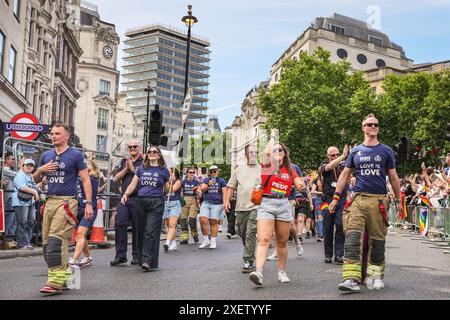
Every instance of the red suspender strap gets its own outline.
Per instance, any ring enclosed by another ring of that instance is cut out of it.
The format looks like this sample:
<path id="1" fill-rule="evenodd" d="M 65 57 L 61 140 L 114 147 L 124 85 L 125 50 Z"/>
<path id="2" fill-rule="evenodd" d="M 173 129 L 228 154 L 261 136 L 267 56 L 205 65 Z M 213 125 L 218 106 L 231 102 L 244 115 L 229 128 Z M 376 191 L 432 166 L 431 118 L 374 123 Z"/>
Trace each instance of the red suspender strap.
<path id="1" fill-rule="evenodd" d="M 385 222 L 388 227 L 389 225 L 389 224 L 388 220 L 387 215 L 383 201 L 384 200 L 378 200 L 379 202 L 379 209 L 381 214 L 382 214 L 384 221 Z"/>
<path id="2" fill-rule="evenodd" d="M 64 200 L 64 210 L 66 211 L 67 215 L 67 219 L 74 225 L 79 223 L 78 219 L 74 216 L 70 210 L 68 200 Z"/>

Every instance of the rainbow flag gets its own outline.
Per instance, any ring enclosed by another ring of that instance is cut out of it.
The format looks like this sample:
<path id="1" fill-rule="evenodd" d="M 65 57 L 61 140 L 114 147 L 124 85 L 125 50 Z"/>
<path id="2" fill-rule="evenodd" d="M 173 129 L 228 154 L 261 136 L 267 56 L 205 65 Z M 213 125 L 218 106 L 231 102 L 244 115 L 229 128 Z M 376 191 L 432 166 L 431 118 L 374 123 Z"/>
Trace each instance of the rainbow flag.
<path id="1" fill-rule="evenodd" d="M 420 197 L 422 204 L 423 204 L 428 207 L 431 208 L 433 207 L 429 199 L 425 196 L 420 196 Z"/>
<path id="2" fill-rule="evenodd" d="M 424 189 L 427 193 L 431 191 L 430 190 L 427 186 L 424 186 Z"/>
<path id="3" fill-rule="evenodd" d="M 420 236 L 425 237 L 427 233 L 427 223 L 428 213 L 428 209 L 424 208 L 421 208 L 420 211 L 420 215 L 419 220 L 420 225 L 419 226 Z"/>
<path id="4" fill-rule="evenodd" d="M 320 212 L 321 211 L 328 209 L 329 209 L 329 204 L 327 202 L 323 202 L 321 206 L 319 208 Z"/>
<path id="5" fill-rule="evenodd" d="M 405 196 L 405 192 L 401 192 L 401 201 L 402 209 L 403 213 L 402 211 L 402 216 L 400 218 L 404 220 L 406 219 L 408 214 L 407 215 L 407 210 Z"/>

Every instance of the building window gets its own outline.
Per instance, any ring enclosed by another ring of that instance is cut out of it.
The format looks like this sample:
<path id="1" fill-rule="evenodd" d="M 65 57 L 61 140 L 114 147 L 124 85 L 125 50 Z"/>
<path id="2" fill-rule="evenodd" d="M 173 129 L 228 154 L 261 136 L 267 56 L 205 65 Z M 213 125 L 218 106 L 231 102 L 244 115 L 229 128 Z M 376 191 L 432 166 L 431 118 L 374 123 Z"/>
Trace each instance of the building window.
<path id="1" fill-rule="evenodd" d="M 337 55 L 340 59 L 344 59 L 347 58 L 348 54 L 346 50 L 341 48 L 337 50 Z"/>
<path id="2" fill-rule="evenodd" d="M 335 33 L 344 35 L 345 33 L 345 28 L 334 25 L 331 25 L 331 31 L 333 31 Z"/>
<path id="3" fill-rule="evenodd" d="M 386 63 L 385 65 L 385 61 L 381 59 L 377 59 L 376 61 L 376 65 L 378 68 L 385 67 Z"/>
<path id="4" fill-rule="evenodd" d="M 383 44 L 383 40 L 380 38 L 374 37 L 369 35 L 368 38 L 369 38 L 369 42 L 373 43 L 378 46 L 382 46 Z"/>
<path id="5" fill-rule="evenodd" d="M 96 148 L 98 149 L 102 142 L 105 137 L 106 136 L 101 135 L 97 135 L 96 140 Z"/>
<path id="6" fill-rule="evenodd" d="M 97 127 L 98 129 L 107 130 L 108 128 L 108 116 L 109 110 L 100 108 L 98 110 L 98 118 Z"/>
<path id="7" fill-rule="evenodd" d="M 367 57 L 363 54 L 358 54 L 357 57 L 357 61 L 361 64 L 366 64 L 367 62 Z"/>
<path id="8" fill-rule="evenodd" d="M 3 74 L 3 62 L 4 50 L 5 36 L 0 30 L 0 74 Z"/>
<path id="9" fill-rule="evenodd" d="M 8 76 L 7 78 L 10 83 L 13 84 L 14 84 L 15 74 L 16 63 L 16 59 L 17 51 L 11 46 L 9 61 Z"/>
<path id="10" fill-rule="evenodd" d="M 108 95 L 109 97 L 110 91 L 110 82 L 105 80 L 100 80 L 99 96 L 100 95 Z"/>
<path id="11" fill-rule="evenodd" d="M 13 12 L 17 19 L 19 19 L 20 9 L 20 0 L 14 0 L 13 3 Z"/>

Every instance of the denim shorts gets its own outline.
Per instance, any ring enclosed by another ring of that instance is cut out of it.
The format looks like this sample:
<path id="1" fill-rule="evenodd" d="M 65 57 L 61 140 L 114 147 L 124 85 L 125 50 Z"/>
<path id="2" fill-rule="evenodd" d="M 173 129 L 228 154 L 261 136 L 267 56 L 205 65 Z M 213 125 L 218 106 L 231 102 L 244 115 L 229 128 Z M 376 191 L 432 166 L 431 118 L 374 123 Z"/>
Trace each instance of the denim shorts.
<path id="1" fill-rule="evenodd" d="M 179 200 L 175 200 L 173 201 L 169 201 L 168 206 L 166 200 L 164 204 L 165 206 L 163 217 L 163 219 L 166 219 L 172 217 L 180 217 L 181 211 L 181 205 Z"/>
<path id="2" fill-rule="evenodd" d="M 223 204 L 212 204 L 206 201 L 204 201 L 201 206 L 200 209 L 199 217 L 206 217 L 209 219 L 219 220 L 223 219 Z"/>
<path id="3" fill-rule="evenodd" d="M 266 219 L 276 220 L 289 222 L 293 221 L 293 217 L 292 213 L 291 204 L 287 198 L 284 199 L 268 198 L 263 197 L 262 201 L 257 211 L 257 220 Z"/>
<path id="4" fill-rule="evenodd" d="M 80 208 L 77 212 L 77 218 L 79 222 L 78 226 L 87 227 L 85 228 L 91 229 L 97 216 L 98 209 L 97 208 L 93 208 L 93 216 L 90 220 L 86 220 L 86 219 L 84 216 L 84 208 Z"/>

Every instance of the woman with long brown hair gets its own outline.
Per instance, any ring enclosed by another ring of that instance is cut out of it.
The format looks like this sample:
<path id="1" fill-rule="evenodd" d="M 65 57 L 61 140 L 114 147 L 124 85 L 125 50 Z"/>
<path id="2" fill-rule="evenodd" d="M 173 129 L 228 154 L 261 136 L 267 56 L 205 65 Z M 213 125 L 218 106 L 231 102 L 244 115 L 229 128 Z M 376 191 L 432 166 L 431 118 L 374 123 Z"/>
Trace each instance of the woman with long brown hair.
<path id="1" fill-rule="evenodd" d="M 139 203 L 141 210 L 138 224 L 139 228 L 138 234 L 139 238 L 138 244 L 139 256 L 139 264 L 145 272 L 158 268 L 160 237 L 162 229 L 162 219 L 164 211 L 164 193 L 169 191 L 170 187 L 169 180 L 170 174 L 160 149 L 155 146 L 150 146 L 147 151 L 143 161 L 143 165 L 137 169 L 132 181 L 126 190 L 121 200 L 122 205 L 126 203 L 130 194 L 139 186 L 138 191 Z"/>
<path id="2" fill-rule="evenodd" d="M 250 273 L 250 280 L 257 285 L 263 285 L 263 270 L 272 237 L 275 231 L 276 248 L 278 256 L 278 281 L 284 283 L 291 282 L 285 273 L 288 251 L 288 239 L 290 230 L 291 222 L 293 218 L 289 201 L 287 197 L 290 194 L 293 184 L 297 190 L 305 190 L 305 185 L 303 181 L 292 168 L 288 149 L 281 143 L 275 143 L 274 131 L 272 131 L 272 137 L 265 150 L 261 176 L 263 192 L 263 197 L 260 206 L 257 211 L 257 232 L 258 243 L 256 251 L 256 271 Z"/>

